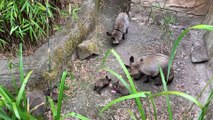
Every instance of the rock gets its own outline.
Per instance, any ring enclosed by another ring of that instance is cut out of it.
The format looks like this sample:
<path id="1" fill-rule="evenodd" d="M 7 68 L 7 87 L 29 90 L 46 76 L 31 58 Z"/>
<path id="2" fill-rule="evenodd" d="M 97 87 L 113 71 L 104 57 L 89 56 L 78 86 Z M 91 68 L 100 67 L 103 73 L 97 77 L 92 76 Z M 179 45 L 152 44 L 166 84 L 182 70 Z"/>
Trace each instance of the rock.
<path id="1" fill-rule="evenodd" d="M 195 42 L 192 46 L 191 53 L 191 59 L 193 63 L 199 63 L 208 61 L 209 58 L 208 57 L 207 51 L 204 45 L 202 40 L 199 40 L 199 42 Z"/>
<path id="2" fill-rule="evenodd" d="M 46 109 L 45 105 L 46 99 L 43 91 L 39 90 L 35 90 L 31 92 L 28 92 L 26 95 L 27 99 L 29 99 L 30 110 L 32 110 L 32 114 L 37 117 L 38 117 L 44 116 L 45 111 L 46 113 Z"/>
<path id="3" fill-rule="evenodd" d="M 99 54 L 99 50 L 97 45 L 96 44 L 96 43 L 91 40 L 87 40 L 83 42 L 84 43 L 79 44 L 77 49 L 79 58 L 80 59 L 82 60 L 87 58 L 93 55 L 98 55 Z"/>
<path id="4" fill-rule="evenodd" d="M 168 9 L 173 9 L 179 11 L 187 11 L 189 13 L 196 15 L 206 15 L 207 11 L 208 13 L 209 6 L 211 1 L 209 0 L 177 0 L 179 1 L 175 0 L 168 0 L 166 4 L 166 7 L 170 8 Z"/>

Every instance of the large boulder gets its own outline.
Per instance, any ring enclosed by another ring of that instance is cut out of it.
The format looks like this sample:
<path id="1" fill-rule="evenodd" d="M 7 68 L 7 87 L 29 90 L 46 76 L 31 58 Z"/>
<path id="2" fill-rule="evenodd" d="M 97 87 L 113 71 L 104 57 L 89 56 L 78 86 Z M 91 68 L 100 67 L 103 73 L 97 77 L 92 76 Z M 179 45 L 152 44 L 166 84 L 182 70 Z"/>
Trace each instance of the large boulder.
<path id="1" fill-rule="evenodd" d="M 80 59 L 82 60 L 87 58 L 93 55 L 98 55 L 99 54 L 99 50 L 97 44 L 91 40 L 87 40 L 83 42 L 84 43 L 79 44 L 77 50 L 79 58 Z"/>
<path id="2" fill-rule="evenodd" d="M 44 117 L 44 114 L 46 111 L 47 110 L 45 106 L 46 99 L 43 91 L 39 90 L 35 90 L 31 92 L 28 92 L 26 95 L 26 96 L 29 101 L 29 105 L 30 109 L 31 110 L 33 115 L 37 117 Z"/>
<path id="3" fill-rule="evenodd" d="M 199 63 L 208 61 L 209 58 L 208 57 L 207 51 L 205 46 L 204 45 L 203 40 L 201 40 L 198 42 L 193 43 L 191 51 L 191 59 L 193 63 Z"/>

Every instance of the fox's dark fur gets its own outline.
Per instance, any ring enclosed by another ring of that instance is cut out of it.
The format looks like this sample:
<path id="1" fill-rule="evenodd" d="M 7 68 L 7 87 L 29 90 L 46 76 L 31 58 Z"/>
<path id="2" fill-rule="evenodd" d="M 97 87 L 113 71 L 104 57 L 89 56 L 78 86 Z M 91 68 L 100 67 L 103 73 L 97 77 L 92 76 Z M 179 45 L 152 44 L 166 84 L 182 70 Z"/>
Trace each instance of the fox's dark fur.
<path id="1" fill-rule="evenodd" d="M 119 83 L 119 81 L 117 82 L 112 85 L 112 89 L 116 91 L 118 93 L 119 93 L 124 96 L 127 95 L 129 95 L 129 92 L 127 88 Z"/>
<path id="2" fill-rule="evenodd" d="M 168 56 L 167 56 L 163 54 L 151 54 L 144 56 L 140 58 L 136 61 L 134 61 L 134 57 L 132 55 L 130 58 L 130 65 L 126 65 L 126 66 L 129 71 L 131 76 L 136 80 L 141 78 L 141 76 L 145 76 L 145 82 L 147 82 L 151 79 L 155 79 L 155 85 L 160 86 L 158 85 L 162 85 L 161 76 L 160 78 L 160 73 L 158 65 L 162 68 L 164 75 L 167 76 L 168 64 L 168 60 L 169 60 Z M 174 72 L 172 68 L 171 69 L 169 77 L 167 84 L 171 83 L 174 77 Z"/>
<path id="3" fill-rule="evenodd" d="M 118 14 L 117 18 L 116 18 L 114 23 L 113 26 L 113 31 L 111 32 L 107 32 L 107 35 L 110 36 L 111 36 L 112 44 L 112 46 L 115 46 L 119 44 L 122 39 L 125 40 L 125 34 L 129 33 L 128 32 L 129 22 L 128 15 L 126 13 L 122 12 Z"/>
<path id="4" fill-rule="evenodd" d="M 101 94 L 101 90 L 108 86 L 110 84 L 111 80 L 112 79 L 107 78 L 109 77 L 107 75 L 106 78 L 99 79 L 95 84 L 94 91 L 95 91 L 99 94 Z"/>

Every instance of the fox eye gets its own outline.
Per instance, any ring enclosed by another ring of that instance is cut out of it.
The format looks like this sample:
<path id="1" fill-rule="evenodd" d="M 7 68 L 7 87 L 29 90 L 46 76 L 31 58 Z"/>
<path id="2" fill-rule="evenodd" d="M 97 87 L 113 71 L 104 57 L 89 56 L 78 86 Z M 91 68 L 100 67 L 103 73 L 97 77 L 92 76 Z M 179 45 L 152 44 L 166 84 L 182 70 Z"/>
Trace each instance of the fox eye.
<path id="1" fill-rule="evenodd" d="M 113 37 L 110 39 L 115 40 L 115 38 Z"/>

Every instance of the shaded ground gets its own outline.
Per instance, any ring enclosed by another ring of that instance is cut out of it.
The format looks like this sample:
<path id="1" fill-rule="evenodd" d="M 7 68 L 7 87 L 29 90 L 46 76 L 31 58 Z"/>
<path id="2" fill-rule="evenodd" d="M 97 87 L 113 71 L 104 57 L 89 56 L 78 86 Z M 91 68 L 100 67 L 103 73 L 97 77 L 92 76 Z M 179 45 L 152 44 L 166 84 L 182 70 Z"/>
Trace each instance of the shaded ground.
<path id="1" fill-rule="evenodd" d="M 134 100 L 129 100 L 113 106 L 101 116 L 98 116 L 98 111 L 104 106 L 112 100 L 119 97 L 119 95 L 112 93 L 109 88 L 104 90 L 101 96 L 93 91 L 93 87 L 96 80 L 106 75 L 106 72 L 97 72 L 100 66 L 105 50 L 112 48 L 110 40 L 105 31 L 111 30 L 113 21 L 118 13 L 121 12 L 125 2 L 124 0 L 104 0 L 102 4 L 103 7 L 98 24 L 95 30 L 87 39 L 92 39 L 98 43 L 101 49 L 101 54 L 97 57 L 81 61 L 80 61 L 75 54 L 67 67 L 68 71 L 74 71 L 75 79 L 66 83 L 70 85 L 69 96 L 65 100 L 63 104 L 63 113 L 74 112 L 81 114 L 90 118 L 90 119 L 105 120 L 109 119 L 116 120 L 130 120 L 128 109 L 132 110 L 138 118 L 139 114 L 135 105 Z M 154 24 L 148 24 L 139 18 L 146 18 L 149 14 L 148 10 L 140 14 L 132 8 L 132 19 L 130 23 L 129 32 L 125 40 L 118 46 L 114 48 L 119 54 L 125 63 L 128 63 L 128 58 L 132 55 L 137 58 L 148 53 L 163 53 L 169 55 L 172 44 L 181 31 L 181 26 L 189 26 L 189 24 L 180 20 L 176 22 L 177 27 L 167 27 L 167 28 Z M 192 43 L 196 40 L 197 31 L 191 31 L 184 39 L 181 43 L 177 51 L 173 66 L 175 71 L 175 78 L 172 84 L 168 86 L 168 90 L 175 90 L 187 93 L 193 96 L 198 96 L 208 80 L 207 68 L 205 64 L 191 64 L 190 53 Z M 177 120 L 186 118 L 191 119 L 196 118 L 199 112 L 197 107 L 193 108 L 186 116 L 186 114 L 192 103 L 180 97 L 174 96 L 170 96 L 174 120 Z M 164 120 L 168 118 L 165 99 L 164 97 L 155 98 L 157 109 L 158 120 Z M 155 93 L 162 91 L 162 87 L 157 87 L 150 83 L 146 84 L 141 81 L 134 82 L 140 91 L 151 91 Z M 112 55 L 107 61 L 106 66 L 124 75 L 121 68 L 114 57 Z M 153 111 L 149 101 L 146 99 L 142 99 L 147 116 L 148 119 L 153 119 Z M 207 98 L 208 92 L 204 92 L 201 101 L 203 101 Z M 107 74 L 113 79 L 113 83 L 117 81 L 117 79 L 111 75 Z M 197 18 L 195 23 L 201 22 L 202 18 Z M 206 89 L 209 91 L 210 87 Z"/>

